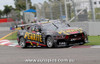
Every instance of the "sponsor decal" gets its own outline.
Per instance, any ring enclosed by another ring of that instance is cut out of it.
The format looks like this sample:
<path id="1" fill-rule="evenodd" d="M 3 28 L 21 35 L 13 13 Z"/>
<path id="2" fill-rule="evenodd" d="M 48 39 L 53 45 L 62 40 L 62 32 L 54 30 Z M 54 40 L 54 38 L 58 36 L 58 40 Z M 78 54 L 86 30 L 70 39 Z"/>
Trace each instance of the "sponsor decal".
<path id="1" fill-rule="evenodd" d="M 34 34 L 26 32 L 24 38 L 30 40 L 41 42 L 42 42 L 42 35 L 36 34 Z"/>
<path id="2" fill-rule="evenodd" d="M 68 30 L 63 30 L 57 33 L 62 34 L 63 33 L 67 35 L 78 33 L 82 33 L 83 32 L 82 29 L 66 29 Z"/>

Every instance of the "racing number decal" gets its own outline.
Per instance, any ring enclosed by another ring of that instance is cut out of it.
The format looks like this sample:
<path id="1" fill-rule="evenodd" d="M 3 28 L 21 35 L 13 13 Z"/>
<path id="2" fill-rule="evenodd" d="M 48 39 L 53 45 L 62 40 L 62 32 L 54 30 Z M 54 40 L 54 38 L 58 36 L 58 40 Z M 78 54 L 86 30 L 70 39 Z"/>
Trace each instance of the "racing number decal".
<path id="1" fill-rule="evenodd" d="M 39 41 L 37 42 L 42 42 L 42 36 L 37 34 L 34 34 L 26 32 L 24 38 L 26 38 L 30 40 Z"/>

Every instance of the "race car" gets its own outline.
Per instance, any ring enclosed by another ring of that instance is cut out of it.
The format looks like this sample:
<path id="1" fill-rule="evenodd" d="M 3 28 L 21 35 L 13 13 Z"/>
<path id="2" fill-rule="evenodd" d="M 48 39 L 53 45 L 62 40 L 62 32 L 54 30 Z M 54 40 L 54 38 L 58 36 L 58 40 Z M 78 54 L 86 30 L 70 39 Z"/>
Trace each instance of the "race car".
<path id="1" fill-rule="evenodd" d="M 80 45 L 84 44 L 88 42 L 88 38 L 86 32 L 85 32 L 80 28 L 74 27 L 70 27 L 70 26 L 69 24 L 61 23 L 51 23 L 43 24 L 39 24 L 35 23 L 37 24 L 33 24 L 26 27 L 22 30 L 19 30 L 17 35 L 18 37 L 18 44 L 23 48 L 25 48 L 31 45 L 31 46 L 35 46 L 39 47 L 37 46 L 42 46 L 50 48 L 55 47 L 65 47 L 71 45 L 69 44 L 74 44 L 79 43 Z"/>

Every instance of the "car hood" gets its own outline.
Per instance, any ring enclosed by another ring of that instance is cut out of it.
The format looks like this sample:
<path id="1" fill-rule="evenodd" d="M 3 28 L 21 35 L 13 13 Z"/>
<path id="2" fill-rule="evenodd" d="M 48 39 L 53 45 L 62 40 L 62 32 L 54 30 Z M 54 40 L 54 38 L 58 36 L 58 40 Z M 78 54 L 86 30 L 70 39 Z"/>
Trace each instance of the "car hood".
<path id="1" fill-rule="evenodd" d="M 58 28 L 57 33 L 62 34 L 68 35 L 80 33 L 84 33 L 83 32 L 82 28 L 74 27 L 69 27 L 65 29 L 59 29 Z"/>

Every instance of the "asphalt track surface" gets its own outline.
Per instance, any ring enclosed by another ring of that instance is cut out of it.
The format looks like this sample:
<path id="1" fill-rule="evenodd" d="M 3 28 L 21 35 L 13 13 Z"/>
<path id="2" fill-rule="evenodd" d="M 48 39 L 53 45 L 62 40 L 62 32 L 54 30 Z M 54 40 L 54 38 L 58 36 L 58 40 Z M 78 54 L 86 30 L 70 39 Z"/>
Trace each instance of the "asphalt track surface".
<path id="1" fill-rule="evenodd" d="M 1 38 L 10 33 L 14 31 L 11 31 L 9 27 L 0 27 L 0 38 Z"/>
<path id="2" fill-rule="evenodd" d="M 13 24 L 13 22 L 8 22 L 10 23 L 0 23 L 0 38 L 1 38 L 6 35 L 10 33 L 11 32 L 12 32 L 10 29 L 10 28 Z"/>
<path id="3" fill-rule="evenodd" d="M 90 48 L 30 48 L 22 49 L 19 47 L 20 48 L 16 47 L 0 46 L 0 64 L 100 64 L 100 49 L 98 48 L 94 49 Z M 35 60 L 42 59 L 68 59 L 68 60 L 70 59 L 74 60 L 74 61 L 70 63 L 71 62 L 61 62 L 63 63 L 59 62 L 48 62 L 50 63 L 46 62 L 34 62 L 36 63 L 32 62 L 28 62 L 24 61 L 27 59 L 37 59 Z"/>

